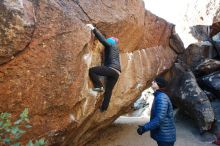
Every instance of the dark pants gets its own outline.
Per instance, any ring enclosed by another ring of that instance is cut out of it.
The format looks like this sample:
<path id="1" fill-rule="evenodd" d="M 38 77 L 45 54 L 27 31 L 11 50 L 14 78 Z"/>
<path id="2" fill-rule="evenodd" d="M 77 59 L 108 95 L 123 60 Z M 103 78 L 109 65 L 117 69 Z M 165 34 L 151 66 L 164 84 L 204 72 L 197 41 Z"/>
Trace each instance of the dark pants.
<path id="1" fill-rule="evenodd" d="M 167 142 L 157 141 L 158 146 L 174 146 L 174 142 Z"/>
<path id="2" fill-rule="evenodd" d="M 102 103 L 101 110 L 107 110 L 110 100 L 112 93 L 112 91 L 119 77 L 119 74 L 114 70 L 108 67 L 104 66 L 96 66 L 98 67 L 93 67 L 89 69 L 89 75 L 93 83 L 95 88 L 103 87 L 103 86 L 100 80 L 99 81 L 99 76 L 104 76 L 106 77 L 106 81 L 105 84 L 106 84 L 105 88 L 104 99 Z"/>

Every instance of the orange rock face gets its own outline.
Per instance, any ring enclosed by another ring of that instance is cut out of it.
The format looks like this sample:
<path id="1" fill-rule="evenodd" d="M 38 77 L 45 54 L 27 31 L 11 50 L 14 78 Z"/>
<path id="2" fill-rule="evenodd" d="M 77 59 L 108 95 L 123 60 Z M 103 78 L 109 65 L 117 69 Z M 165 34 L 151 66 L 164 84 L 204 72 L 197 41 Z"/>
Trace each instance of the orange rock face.
<path id="1" fill-rule="evenodd" d="M 128 109 L 135 100 L 137 96 L 155 76 L 170 68 L 175 60 L 176 55 L 169 46 L 169 36 L 171 35 L 172 25 L 148 12 L 145 12 L 144 5 L 142 0 L 135 0 L 131 1 L 127 0 L 118 1 L 96 0 L 75 0 L 71 1 L 65 0 L 59 0 L 49 1 L 45 0 L 30 2 L 26 0 L 22 0 L 18 2 L 10 3 L 9 0 L 4 0 L 0 2 L 0 6 L 4 6 L 4 12 L 0 9 L 0 22 L 7 21 L 0 24 L 1 50 L 0 58 L 4 64 L 0 65 L 0 112 L 9 112 L 13 114 L 18 114 L 27 106 L 30 112 L 30 121 L 33 127 L 25 136 L 24 140 L 32 139 L 43 137 L 47 139 L 50 145 L 77 146 L 82 145 L 93 138 L 97 132 L 107 126 Z M 122 70 L 119 80 L 114 89 L 110 104 L 108 111 L 104 113 L 100 113 L 98 109 L 103 98 L 103 96 L 89 90 L 92 86 L 88 74 L 88 69 L 93 66 L 100 65 L 100 52 L 101 44 L 97 41 L 89 30 L 84 26 L 88 23 L 93 23 L 104 35 L 118 37 L 120 41 L 120 54 Z M 12 18 L 3 19 L 10 14 L 14 14 Z M 12 38 L 8 32 L 14 33 Z M 1 52 L 11 52 L 5 54 Z"/>

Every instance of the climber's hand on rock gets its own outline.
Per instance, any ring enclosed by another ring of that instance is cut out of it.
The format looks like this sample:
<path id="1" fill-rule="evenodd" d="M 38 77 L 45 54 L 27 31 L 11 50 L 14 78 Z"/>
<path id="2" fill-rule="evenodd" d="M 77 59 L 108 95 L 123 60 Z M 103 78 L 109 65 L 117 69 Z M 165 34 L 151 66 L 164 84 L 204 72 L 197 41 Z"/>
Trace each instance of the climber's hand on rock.
<path id="1" fill-rule="evenodd" d="M 96 28 L 91 24 L 86 24 L 86 25 L 90 30 L 94 30 Z"/>

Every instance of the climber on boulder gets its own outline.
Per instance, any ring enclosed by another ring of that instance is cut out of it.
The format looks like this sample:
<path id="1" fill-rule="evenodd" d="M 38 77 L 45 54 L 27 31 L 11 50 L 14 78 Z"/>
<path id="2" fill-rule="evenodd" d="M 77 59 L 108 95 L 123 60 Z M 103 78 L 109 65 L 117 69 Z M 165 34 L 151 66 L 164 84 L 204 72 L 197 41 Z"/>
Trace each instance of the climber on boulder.
<path id="1" fill-rule="evenodd" d="M 112 93 L 112 91 L 118 79 L 121 72 L 120 60 L 119 55 L 119 50 L 117 46 L 118 42 L 118 39 L 114 37 L 107 38 L 107 39 L 101 34 L 97 28 L 96 28 L 91 24 L 87 24 L 86 26 L 92 30 L 92 31 L 95 35 L 97 39 L 101 42 L 105 49 L 104 50 L 104 65 L 100 66 L 93 67 L 89 69 L 89 75 L 94 85 L 94 86 L 93 90 L 99 92 L 104 92 L 104 99 L 100 108 L 101 113 L 102 112 L 107 110 L 110 100 Z M 106 77 L 105 88 L 104 90 L 104 87 L 99 79 L 99 76 L 103 76 Z M 105 93 L 104 91 L 105 89 Z"/>

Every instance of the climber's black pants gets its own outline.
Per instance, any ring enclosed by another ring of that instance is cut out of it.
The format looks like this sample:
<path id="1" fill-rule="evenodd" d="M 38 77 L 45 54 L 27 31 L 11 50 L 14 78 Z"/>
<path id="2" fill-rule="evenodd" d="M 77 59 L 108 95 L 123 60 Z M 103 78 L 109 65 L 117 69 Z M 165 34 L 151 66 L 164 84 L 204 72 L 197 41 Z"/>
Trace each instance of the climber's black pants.
<path id="1" fill-rule="evenodd" d="M 110 100 L 112 93 L 112 91 L 119 77 L 119 75 L 114 69 L 104 66 L 96 66 L 98 67 L 93 67 L 89 69 L 89 75 L 93 83 L 95 88 L 103 87 L 103 86 L 100 80 L 99 81 L 99 76 L 104 76 L 106 77 L 106 81 L 105 84 L 106 84 L 105 88 L 104 99 L 102 103 L 101 110 L 107 110 Z"/>

